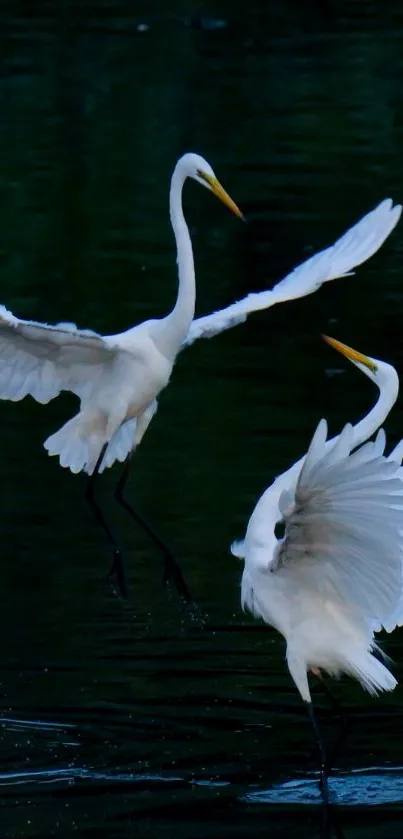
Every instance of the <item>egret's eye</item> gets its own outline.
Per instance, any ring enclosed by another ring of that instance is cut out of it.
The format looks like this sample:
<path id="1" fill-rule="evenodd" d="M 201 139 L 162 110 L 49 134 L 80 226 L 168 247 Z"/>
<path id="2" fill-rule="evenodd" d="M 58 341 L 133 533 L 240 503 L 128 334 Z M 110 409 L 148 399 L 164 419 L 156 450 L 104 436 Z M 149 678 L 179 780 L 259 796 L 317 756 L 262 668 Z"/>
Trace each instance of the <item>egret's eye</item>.
<path id="1" fill-rule="evenodd" d="M 211 186 L 209 178 L 202 170 L 198 169 L 196 172 L 197 176 L 208 185 Z"/>

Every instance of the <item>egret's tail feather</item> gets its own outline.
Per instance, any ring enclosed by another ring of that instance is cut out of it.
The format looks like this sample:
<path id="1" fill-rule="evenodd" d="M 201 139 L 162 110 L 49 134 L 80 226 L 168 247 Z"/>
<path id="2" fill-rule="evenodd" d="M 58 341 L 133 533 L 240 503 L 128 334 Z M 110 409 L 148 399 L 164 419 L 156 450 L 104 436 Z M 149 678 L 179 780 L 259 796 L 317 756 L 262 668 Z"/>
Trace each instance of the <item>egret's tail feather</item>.
<path id="1" fill-rule="evenodd" d="M 90 423 L 79 413 L 46 440 L 44 446 L 50 456 L 58 456 L 61 467 L 69 468 L 74 474 L 83 471 L 91 474 L 104 444 L 104 434 L 101 429 L 93 430 Z"/>
<path id="2" fill-rule="evenodd" d="M 59 431 L 48 437 L 44 444 L 45 448 L 51 456 L 58 455 L 61 467 L 69 468 L 73 473 L 85 472 L 91 475 L 106 441 L 106 418 L 103 423 L 98 416 L 95 422 L 93 417 L 85 417 L 81 412 L 65 424 Z M 133 447 L 136 424 L 136 420 L 131 420 L 118 428 L 110 441 L 100 468 L 100 472 L 112 465 L 116 461 L 124 461 Z"/>
<path id="3" fill-rule="evenodd" d="M 137 421 L 135 418 L 128 421 L 119 427 L 110 441 L 100 468 L 101 473 L 106 468 L 112 466 L 115 461 L 124 462 L 131 451 L 138 445 L 138 440 L 136 439 Z"/>
<path id="4" fill-rule="evenodd" d="M 380 691 L 393 691 L 397 684 L 397 681 L 387 667 L 371 653 L 367 652 L 364 656 L 357 657 L 357 660 L 351 659 L 346 667 L 347 672 L 356 677 L 364 689 L 372 695 L 376 696 Z"/>

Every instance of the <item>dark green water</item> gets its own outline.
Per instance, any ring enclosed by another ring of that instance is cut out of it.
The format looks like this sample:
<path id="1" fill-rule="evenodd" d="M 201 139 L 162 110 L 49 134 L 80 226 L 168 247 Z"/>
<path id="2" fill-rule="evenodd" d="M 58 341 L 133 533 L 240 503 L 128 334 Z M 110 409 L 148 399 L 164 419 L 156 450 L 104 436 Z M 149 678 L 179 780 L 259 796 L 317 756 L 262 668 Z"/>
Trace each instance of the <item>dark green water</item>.
<path id="1" fill-rule="evenodd" d="M 41 442 L 75 410 L 74 399 L 64 395 L 45 408 L 30 401 L 1 405 L 1 506 L 2 581 L 0 595 L 1 668 L 0 837 L 129 837 L 179 839 L 319 836 L 321 821 L 313 740 L 298 695 L 285 668 L 282 639 L 239 611 L 240 564 L 228 554 L 231 540 L 241 535 L 254 504 L 267 483 L 302 453 L 319 418 L 326 415 L 332 431 L 366 411 L 375 395 L 369 383 L 319 340 L 323 330 L 403 369 L 402 222 L 380 253 L 352 277 L 324 288 L 318 294 L 250 318 L 246 325 L 184 351 L 134 463 L 130 496 L 176 548 L 193 594 L 208 617 L 203 628 L 189 620 L 162 584 L 160 557 L 115 505 L 111 496 L 117 470 L 104 474 L 103 503 L 124 544 L 132 596 L 126 604 L 113 597 L 105 578 L 111 556 L 83 501 L 84 480 L 62 470 L 43 451 Z M 228 2 L 126 3 L 1 2 L 0 11 L 0 194 L 3 218 L 0 228 L 1 300 L 19 316 L 49 321 L 70 320 L 102 332 L 114 332 L 167 311 L 177 293 L 174 250 L 167 212 L 169 178 L 177 156 L 190 149 L 204 154 L 250 221 L 244 227 L 195 184 L 186 188 L 185 203 L 195 248 L 200 315 L 271 284 L 314 251 L 327 245 L 384 197 L 403 200 L 403 15 L 387 2 Z M 336 688 L 354 723 L 332 782 L 345 837 L 400 837 L 403 794 L 402 687 L 374 702 L 358 686 L 344 679 Z M 314 695 L 325 734 L 331 741 L 338 725 L 319 689 Z M 403 631 L 385 639 L 397 676 L 402 676 Z M 403 415 L 400 401 L 386 424 L 392 442 L 402 434 Z"/>

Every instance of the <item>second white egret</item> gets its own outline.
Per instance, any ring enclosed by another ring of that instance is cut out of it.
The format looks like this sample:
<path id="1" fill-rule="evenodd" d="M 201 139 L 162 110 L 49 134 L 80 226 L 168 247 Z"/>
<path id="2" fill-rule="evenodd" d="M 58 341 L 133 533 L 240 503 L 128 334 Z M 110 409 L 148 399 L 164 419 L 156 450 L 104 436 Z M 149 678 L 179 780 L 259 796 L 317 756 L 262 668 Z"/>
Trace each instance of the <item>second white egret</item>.
<path id="1" fill-rule="evenodd" d="M 313 709 L 308 677 L 309 670 L 319 676 L 323 670 L 333 677 L 345 673 L 357 679 L 366 690 L 373 694 L 394 689 L 397 681 L 379 655 L 373 633 L 384 627 L 390 631 L 403 621 L 403 488 L 401 464 L 403 453 L 401 442 L 388 457 L 384 454 L 386 437 L 381 429 L 373 442 L 364 442 L 380 427 L 397 398 L 399 385 L 397 373 L 390 364 L 366 356 L 331 338 L 325 339 L 348 358 L 377 385 L 380 391 L 377 403 L 364 419 L 355 426 L 347 425 L 337 437 L 327 440 L 327 425 L 324 419 L 320 421 L 306 454 L 286 472 L 275 479 L 258 501 L 248 524 L 245 539 L 232 545 L 232 554 L 244 560 L 241 593 L 242 606 L 278 630 L 286 639 L 286 658 L 290 673 L 310 714 L 321 755 L 321 785 L 326 800 L 327 794 L 327 761 Z M 276 538 L 275 527 L 281 521 L 284 525 L 284 538 Z"/>

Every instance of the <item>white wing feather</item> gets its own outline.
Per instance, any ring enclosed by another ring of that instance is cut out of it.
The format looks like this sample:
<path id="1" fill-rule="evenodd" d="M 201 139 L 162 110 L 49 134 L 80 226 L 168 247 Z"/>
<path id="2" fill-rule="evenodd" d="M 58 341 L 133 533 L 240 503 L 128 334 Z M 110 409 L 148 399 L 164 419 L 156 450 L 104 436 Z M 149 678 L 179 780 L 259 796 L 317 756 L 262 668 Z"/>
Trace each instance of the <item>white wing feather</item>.
<path id="1" fill-rule="evenodd" d="M 114 341 L 89 330 L 80 330 L 73 324 L 59 324 L 55 326 L 18 319 L 4 307 L 0 305 L 0 399 L 20 400 L 29 394 L 40 403 L 47 403 L 63 390 L 70 390 L 82 398 L 93 387 L 94 379 L 124 351 Z M 401 205 L 393 207 L 391 199 L 387 199 L 362 219 L 331 247 L 315 255 L 298 267 L 269 291 L 249 295 L 241 301 L 208 316 L 194 320 L 182 347 L 187 346 L 199 337 L 210 337 L 245 320 L 249 313 L 270 307 L 275 304 L 312 293 L 325 282 L 346 275 L 353 267 L 362 263 L 376 252 L 396 225 L 401 213 Z"/>
<path id="2" fill-rule="evenodd" d="M 0 306 L 0 398 L 15 401 L 21 400 L 28 394 L 38 401 L 44 404 L 57 396 L 61 390 L 70 390 L 81 397 L 85 394 L 86 388 L 93 385 L 95 377 L 104 369 L 104 365 L 111 364 L 121 350 L 96 333 L 88 330 L 80 330 L 73 324 L 62 323 L 54 326 L 18 319 L 3 306 Z"/>
<path id="3" fill-rule="evenodd" d="M 270 290 L 250 294 L 241 300 L 223 309 L 211 314 L 194 320 L 181 347 L 188 346 L 199 338 L 209 338 L 244 321 L 250 313 L 268 308 L 278 303 L 309 295 L 319 289 L 322 284 L 337 278 L 348 276 L 354 268 L 367 260 L 378 250 L 397 224 L 402 210 L 401 204 L 393 207 L 391 199 L 386 199 L 365 216 L 342 236 L 335 244 L 316 254 L 297 267 L 285 278 L 279 282 Z"/>
<path id="4" fill-rule="evenodd" d="M 157 400 L 154 400 L 148 408 L 137 418 L 132 419 L 124 423 L 119 427 L 110 441 L 100 468 L 99 473 L 103 472 L 105 468 L 111 467 L 116 460 L 124 462 L 129 454 L 139 445 L 150 423 L 158 408 Z"/>
<path id="5" fill-rule="evenodd" d="M 401 528 L 403 509 L 403 487 L 399 474 L 399 463 L 387 460 L 380 452 L 385 439 L 382 434 L 372 443 L 367 444 L 351 454 L 353 440 L 352 427 L 346 426 L 335 445 L 325 451 L 327 424 L 322 420 L 315 433 L 296 486 L 294 503 L 285 516 L 285 535 L 274 556 L 270 569 L 274 574 L 291 575 L 298 587 L 316 591 L 323 597 L 335 598 L 357 611 L 363 618 L 385 625 L 398 605 L 402 588 L 402 541 Z"/>

